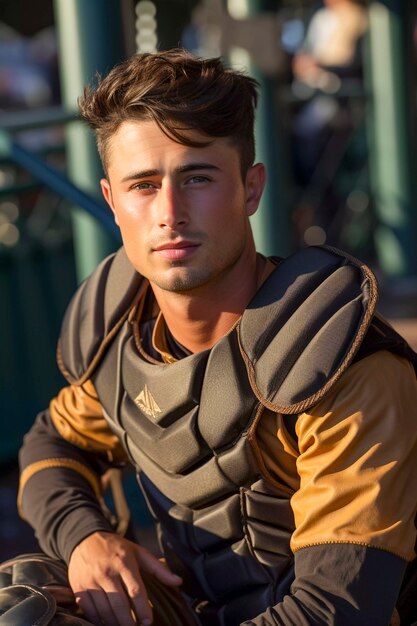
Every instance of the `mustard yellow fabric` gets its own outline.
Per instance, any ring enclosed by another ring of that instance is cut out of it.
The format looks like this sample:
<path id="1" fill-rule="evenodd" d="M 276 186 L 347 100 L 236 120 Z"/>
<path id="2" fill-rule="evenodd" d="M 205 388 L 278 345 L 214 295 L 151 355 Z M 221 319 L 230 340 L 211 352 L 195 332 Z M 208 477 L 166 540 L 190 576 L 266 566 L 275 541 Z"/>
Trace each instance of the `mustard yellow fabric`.
<path id="1" fill-rule="evenodd" d="M 356 543 L 384 549 L 408 560 L 415 558 L 415 522 L 417 506 L 417 409 L 416 405 L 417 383 L 412 366 L 408 361 L 386 351 L 381 351 L 351 366 L 335 386 L 329 395 L 311 410 L 301 415 L 297 422 L 299 455 L 296 465 L 301 482 L 291 501 L 295 517 L 295 530 L 291 543 L 292 551 L 308 546 L 331 542 Z"/>
<path id="2" fill-rule="evenodd" d="M 51 418 L 56 428 L 63 438 L 84 450 L 97 452 L 103 454 L 108 460 L 122 461 L 128 458 L 119 440 L 109 427 L 102 413 L 102 409 L 92 382 L 88 381 L 80 386 L 71 385 L 63 388 L 58 395 L 50 404 L 50 412 Z"/>
<path id="3" fill-rule="evenodd" d="M 299 454 L 296 441 L 293 438 L 287 428 L 283 415 L 266 410 L 262 415 L 258 425 L 252 445 L 257 447 L 264 462 L 266 469 L 274 481 L 282 486 L 284 490 L 291 496 L 299 487 L 300 480 L 297 471 L 297 461 Z M 286 419 L 296 420 L 298 416 L 294 415 Z"/>
<path id="4" fill-rule="evenodd" d="M 166 339 L 165 326 L 165 321 L 161 311 L 159 312 L 155 324 L 152 336 L 152 343 L 154 348 L 160 355 L 164 363 L 172 363 L 176 361 L 175 357 L 170 354 L 168 346 Z"/>

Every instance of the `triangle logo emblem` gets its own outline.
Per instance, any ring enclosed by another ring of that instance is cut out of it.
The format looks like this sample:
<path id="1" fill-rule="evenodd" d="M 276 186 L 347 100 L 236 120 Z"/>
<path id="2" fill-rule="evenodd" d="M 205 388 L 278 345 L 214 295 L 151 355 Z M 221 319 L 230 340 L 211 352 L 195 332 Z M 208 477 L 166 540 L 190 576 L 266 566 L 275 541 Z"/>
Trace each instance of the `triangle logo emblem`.
<path id="1" fill-rule="evenodd" d="M 146 384 L 143 389 L 134 400 L 137 406 L 146 414 L 154 419 L 155 419 L 158 414 L 162 412 L 160 408 L 149 390 Z"/>

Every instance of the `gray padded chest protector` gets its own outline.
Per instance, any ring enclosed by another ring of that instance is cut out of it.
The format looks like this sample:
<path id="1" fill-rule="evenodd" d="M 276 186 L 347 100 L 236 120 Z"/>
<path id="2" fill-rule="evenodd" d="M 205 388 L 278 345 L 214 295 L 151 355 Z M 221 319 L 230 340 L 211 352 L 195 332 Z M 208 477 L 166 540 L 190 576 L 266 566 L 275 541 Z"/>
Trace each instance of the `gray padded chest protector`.
<path id="1" fill-rule="evenodd" d="M 119 436 L 138 471 L 138 479 L 158 526 L 167 563 L 184 578 L 184 590 L 198 604 L 201 623 L 234 626 L 280 601 L 289 590 L 293 577 L 293 558 L 289 544 L 294 525 L 288 490 L 268 476 L 251 441 L 252 432 L 265 409 L 296 414 L 317 402 L 332 386 L 355 357 L 373 317 L 377 298 L 376 281 L 367 267 L 334 250 L 312 246 L 280 263 L 254 297 L 236 327 L 209 350 L 191 355 L 171 364 L 157 364 L 144 358 L 134 330 L 135 297 L 145 282 L 134 272 L 122 251 L 106 260 L 76 294 L 65 318 L 59 353 L 60 364 L 69 381 L 77 384 L 92 378 L 110 427 Z"/>

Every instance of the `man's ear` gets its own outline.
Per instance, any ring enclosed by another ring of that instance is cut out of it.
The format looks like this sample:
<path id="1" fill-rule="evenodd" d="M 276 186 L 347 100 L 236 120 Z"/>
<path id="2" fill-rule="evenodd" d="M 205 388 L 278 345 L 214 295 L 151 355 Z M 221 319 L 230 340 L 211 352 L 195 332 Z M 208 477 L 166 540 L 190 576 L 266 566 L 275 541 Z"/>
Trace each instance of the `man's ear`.
<path id="1" fill-rule="evenodd" d="M 249 168 L 246 177 L 245 187 L 246 189 L 246 207 L 247 215 L 250 216 L 255 213 L 259 205 L 260 200 L 266 184 L 266 170 L 264 164 L 258 163 Z"/>
<path id="2" fill-rule="evenodd" d="M 114 219 L 117 225 L 119 225 L 118 222 L 117 216 L 115 210 L 114 205 L 111 188 L 110 184 L 108 180 L 104 178 L 100 179 L 100 184 L 103 195 L 105 199 L 112 211 L 114 216 Z"/>

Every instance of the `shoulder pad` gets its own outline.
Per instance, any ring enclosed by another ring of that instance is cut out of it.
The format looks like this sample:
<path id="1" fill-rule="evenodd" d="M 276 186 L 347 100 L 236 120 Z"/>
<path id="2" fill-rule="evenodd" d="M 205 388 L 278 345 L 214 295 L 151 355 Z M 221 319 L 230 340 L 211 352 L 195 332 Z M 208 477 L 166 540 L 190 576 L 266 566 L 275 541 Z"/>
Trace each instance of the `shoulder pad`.
<path id="1" fill-rule="evenodd" d="M 144 280 L 135 270 L 127 258 L 124 248 L 120 248 L 118 252 L 107 257 L 81 285 L 76 292 L 68 307 L 63 321 L 57 353 L 57 360 L 61 371 L 70 383 L 82 384 L 90 376 L 107 344 L 126 319 Z"/>
<path id="2" fill-rule="evenodd" d="M 254 393 L 267 408 L 280 413 L 299 413 L 318 402 L 329 390 L 347 368 L 358 350 L 371 322 L 377 304 L 377 282 L 371 270 L 359 261 L 333 248 L 313 246 L 301 250 L 280 263 L 257 293 L 245 312 L 238 327 L 239 343 Z"/>

